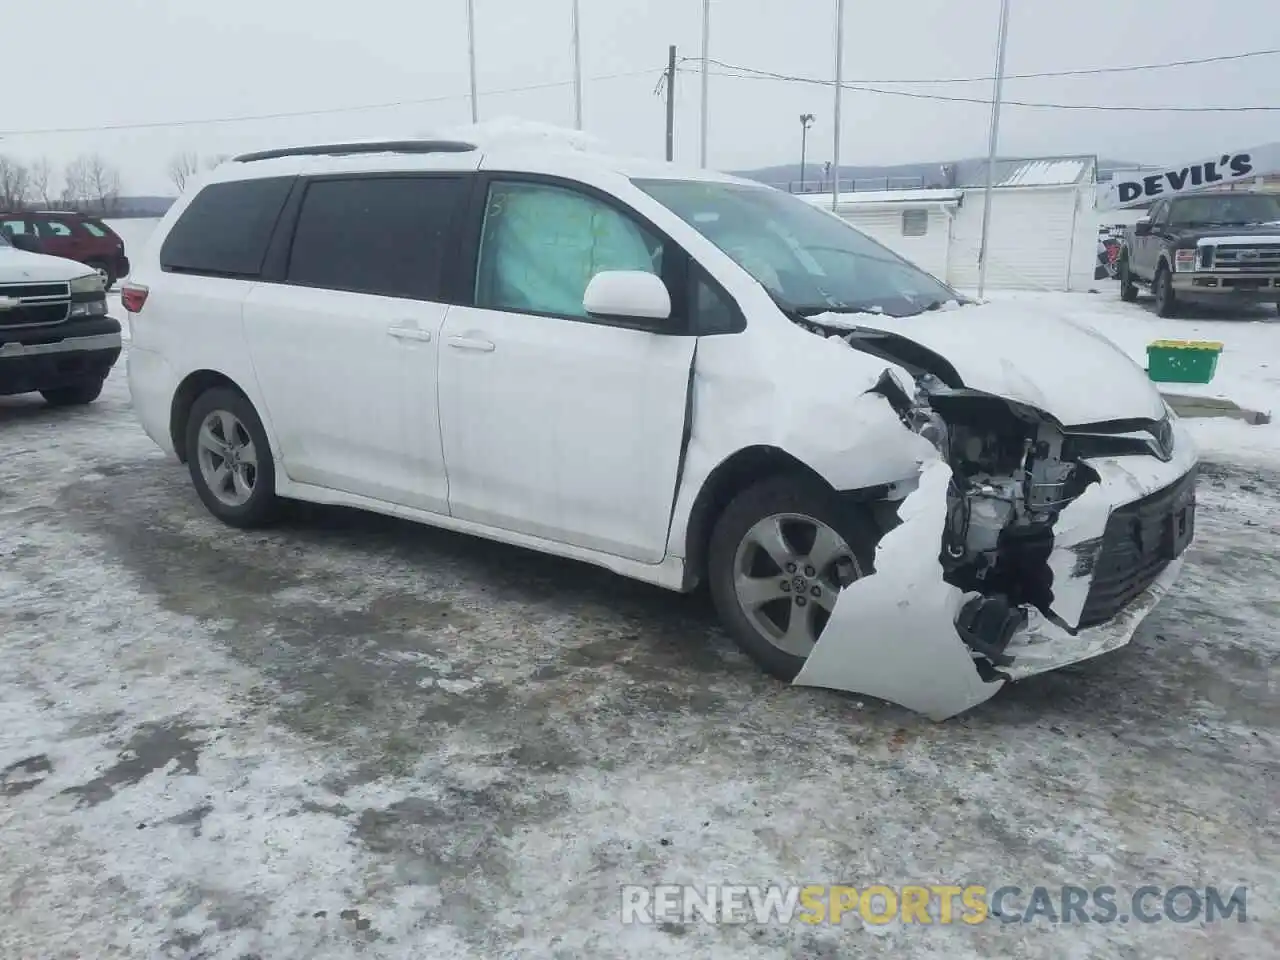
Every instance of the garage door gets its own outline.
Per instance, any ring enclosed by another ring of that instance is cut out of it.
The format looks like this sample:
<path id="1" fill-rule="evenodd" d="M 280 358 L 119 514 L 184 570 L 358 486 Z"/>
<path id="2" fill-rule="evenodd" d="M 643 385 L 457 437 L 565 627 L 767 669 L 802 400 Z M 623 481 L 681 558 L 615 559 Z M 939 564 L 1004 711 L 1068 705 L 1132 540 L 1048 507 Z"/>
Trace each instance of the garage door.
<path id="1" fill-rule="evenodd" d="M 1077 190 L 1070 187 L 1062 189 L 1010 188 L 993 192 L 989 242 L 990 252 L 987 275 L 987 287 L 994 288 L 1066 290 L 1069 263 L 1072 253 L 1072 238 Z M 982 190 L 967 192 L 954 225 L 949 282 L 961 290 L 975 290 L 978 283 L 983 201 Z"/>

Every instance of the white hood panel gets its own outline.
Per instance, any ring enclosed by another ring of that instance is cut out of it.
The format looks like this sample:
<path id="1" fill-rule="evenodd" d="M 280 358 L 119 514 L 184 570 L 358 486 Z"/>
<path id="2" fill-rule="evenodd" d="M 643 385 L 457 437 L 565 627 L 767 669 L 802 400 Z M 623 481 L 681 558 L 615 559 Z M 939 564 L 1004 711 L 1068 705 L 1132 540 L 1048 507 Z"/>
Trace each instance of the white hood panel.
<path id="1" fill-rule="evenodd" d="M 1046 412 L 1067 426 L 1128 419 L 1161 419 L 1166 413 L 1162 397 L 1143 369 L 1106 337 L 1091 329 L 1012 303 L 989 303 L 927 313 L 899 319 L 880 314 L 825 314 L 812 319 L 828 326 L 856 326 L 880 330 L 908 338 L 950 361 L 966 386 L 1018 401 Z"/>
<path id="2" fill-rule="evenodd" d="M 32 282 L 66 282 L 93 272 L 90 268 L 76 261 L 43 254 L 32 253 L 7 246 L 0 246 L 0 284 Z"/>

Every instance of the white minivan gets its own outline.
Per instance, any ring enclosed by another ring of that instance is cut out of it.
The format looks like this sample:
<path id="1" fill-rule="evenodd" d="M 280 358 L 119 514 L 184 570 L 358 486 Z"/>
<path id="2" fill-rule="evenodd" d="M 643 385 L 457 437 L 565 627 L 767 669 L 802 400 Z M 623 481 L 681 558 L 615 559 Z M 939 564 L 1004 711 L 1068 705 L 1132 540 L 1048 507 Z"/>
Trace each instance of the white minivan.
<path id="1" fill-rule="evenodd" d="M 210 173 L 171 208 L 121 292 L 133 329 L 127 359 L 134 409 L 151 438 L 187 464 L 197 492 L 213 515 L 237 527 L 268 523 L 281 497 L 364 508 L 602 565 L 620 574 L 683 592 L 707 583 L 726 628 L 753 659 L 781 680 L 867 693 L 943 719 L 990 698 L 1004 683 L 1121 647 L 1176 577 L 1194 529 L 1196 455 L 1188 436 L 1141 369 L 1104 337 L 1016 304 L 974 304 L 830 213 L 776 189 L 710 172 L 542 146 L 486 150 L 467 142 L 415 140 L 289 148 L 241 156 Z"/>

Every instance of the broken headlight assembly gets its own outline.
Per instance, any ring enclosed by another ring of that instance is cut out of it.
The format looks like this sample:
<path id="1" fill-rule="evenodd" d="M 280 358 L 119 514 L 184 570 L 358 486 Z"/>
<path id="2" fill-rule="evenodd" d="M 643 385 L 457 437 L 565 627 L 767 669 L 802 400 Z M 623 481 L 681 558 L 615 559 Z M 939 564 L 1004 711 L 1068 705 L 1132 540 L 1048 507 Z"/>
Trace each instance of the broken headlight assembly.
<path id="1" fill-rule="evenodd" d="M 1053 527 L 1063 509 L 1099 478 L 1091 468 L 1072 457 L 1068 438 L 1059 422 L 1033 407 L 976 390 L 950 388 L 930 374 L 917 375 L 915 397 L 911 397 L 887 370 L 876 389 L 893 405 L 906 426 L 932 442 L 952 470 L 940 556 L 945 580 L 963 591 L 976 594 L 961 611 L 955 626 L 970 647 L 997 668 L 1010 662 L 1003 652 L 1031 606 L 1050 616 L 1053 576 L 1047 561 L 1053 549 Z"/>

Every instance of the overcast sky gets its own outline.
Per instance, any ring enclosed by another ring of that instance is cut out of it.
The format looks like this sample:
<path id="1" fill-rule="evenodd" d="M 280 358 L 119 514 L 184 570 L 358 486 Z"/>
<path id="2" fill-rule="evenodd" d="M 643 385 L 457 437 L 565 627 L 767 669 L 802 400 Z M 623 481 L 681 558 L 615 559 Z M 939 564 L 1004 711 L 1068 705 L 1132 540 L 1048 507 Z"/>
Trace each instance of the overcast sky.
<path id="1" fill-rule="evenodd" d="M 397 101 L 451 98 L 393 108 L 261 121 L 68 134 L 6 134 L 0 151 L 29 159 L 46 154 L 59 167 L 80 151 L 99 151 L 121 168 L 126 193 L 170 192 L 165 167 L 181 151 L 215 154 L 305 140 L 416 134 L 469 120 L 465 0 L 42 0 L 5 3 L 4 93 L 0 98 L 0 131 L 99 126 L 318 110 Z M 1202 0 L 1014 0 L 1006 71 L 1020 73 L 1156 62 L 1280 47 L 1280 0 L 1235 0 L 1219 12 Z M 662 156 L 664 105 L 654 93 L 671 42 L 690 58 L 699 55 L 702 0 L 581 0 L 586 128 L 620 152 Z M 846 0 L 846 80 L 990 76 L 1000 0 Z M 1022 156 L 1084 151 L 1148 162 L 1176 161 L 1280 139 L 1280 114 L 1107 114 L 1007 108 L 1002 119 L 1001 153 Z M 476 0 L 481 119 L 508 116 L 572 125 L 572 88 L 484 95 L 484 91 L 570 80 L 571 0 Z M 800 113 L 814 112 L 810 159 L 830 159 L 832 100 L 830 88 L 714 76 L 711 80 L 710 164 L 730 170 L 799 160 Z M 1224 64 L 1096 77 L 1008 81 L 1006 99 L 1137 105 L 1280 105 L 1280 55 Z M 841 156 L 847 164 L 931 161 L 986 154 L 986 107 L 846 92 Z M 711 56 L 728 62 L 791 75 L 833 76 L 835 0 L 713 0 Z M 698 76 L 688 72 L 678 78 L 677 159 L 697 160 Z M 989 83 L 896 88 L 956 96 L 990 96 Z"/>

